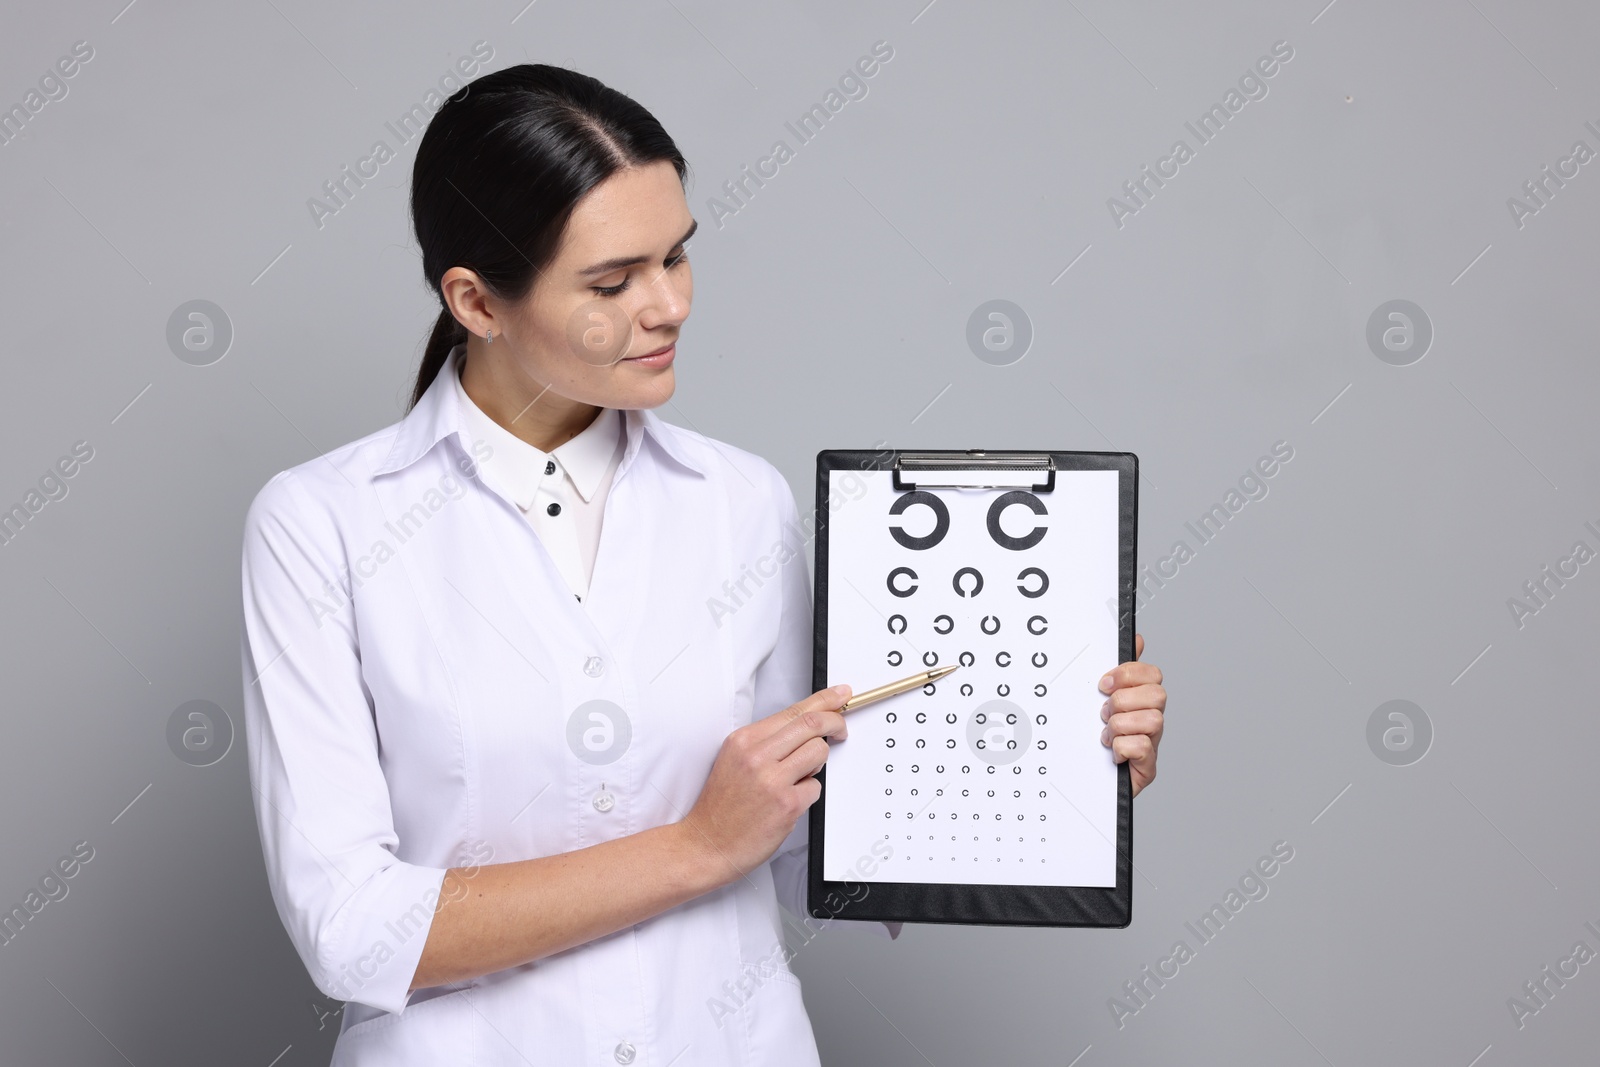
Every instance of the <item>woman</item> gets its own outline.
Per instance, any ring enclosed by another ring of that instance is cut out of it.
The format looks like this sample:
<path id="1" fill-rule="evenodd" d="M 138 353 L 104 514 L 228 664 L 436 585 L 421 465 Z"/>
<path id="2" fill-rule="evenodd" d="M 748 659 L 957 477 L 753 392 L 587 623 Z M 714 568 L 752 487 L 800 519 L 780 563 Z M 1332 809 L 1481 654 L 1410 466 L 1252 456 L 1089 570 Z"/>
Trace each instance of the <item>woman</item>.
<path id="1" fill-rule="evenodd" d="M 245 720 L 257 815 L 274 902 L 317 987 L 347 1004 L 335 1064 L 816 1064 L 817 1054 L 797 981 L 784 964 L 778 903 L 804 915 L 806 819 L 831 742 L 845 738 L 844 684 L 810 694 L 811 593 L 791 490 L 767 461 L 662 421 L 652 410 L 673 394 L 675 343 L 690 309 L 692 281 L 684 246 L 696 228 L 684 198 L 685 160 L 654 118 L 630 98 L 570 70 L 528 64 L 483 76 L 438 112 L 417 149 L 411 207 L 427 279 L 443 305 L 403 420 L 272 478 L 247 515 L 243 559 Z M 1131 764 L 1136 791 L 1153 778 L 1165 697 L 1157 667 L 1130 661 L 1108 674 L 1105 743 Z M 725 619 L 705 610 L 726 580 L 781 539 L 793 549 L 780 573 Z M 846 924 L 891 938 L 898 927 Z"/>

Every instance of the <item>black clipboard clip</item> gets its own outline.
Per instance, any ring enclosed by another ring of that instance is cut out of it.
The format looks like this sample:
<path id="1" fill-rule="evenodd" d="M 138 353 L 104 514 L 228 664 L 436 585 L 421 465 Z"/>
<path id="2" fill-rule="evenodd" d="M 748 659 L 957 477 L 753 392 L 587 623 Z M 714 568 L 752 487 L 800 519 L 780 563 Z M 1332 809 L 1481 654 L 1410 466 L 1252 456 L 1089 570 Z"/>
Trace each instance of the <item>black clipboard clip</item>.
<path id="1" fill-rule="evenodd" d="M 1034 493 L 1051 493 L 1055 485 L 1056 464 L 1052 455 L 1042 452 L 991 452 L 981 449 L 970 449 L 963 452 L 899 452 L 891 472 L 895 491 L 902 491 L 931 488 L 1021 488 L 1029 485 Z M 948 471 L 953 469 L 1001 472 L 1042 472 L 1045 476 L 1042 482 L 1029 478 L 998 481 L 991 484 L 967 483 L 938 483 L 921 480 L 911 481 L 902 476 L 905 472 L 930 471 Z"/>

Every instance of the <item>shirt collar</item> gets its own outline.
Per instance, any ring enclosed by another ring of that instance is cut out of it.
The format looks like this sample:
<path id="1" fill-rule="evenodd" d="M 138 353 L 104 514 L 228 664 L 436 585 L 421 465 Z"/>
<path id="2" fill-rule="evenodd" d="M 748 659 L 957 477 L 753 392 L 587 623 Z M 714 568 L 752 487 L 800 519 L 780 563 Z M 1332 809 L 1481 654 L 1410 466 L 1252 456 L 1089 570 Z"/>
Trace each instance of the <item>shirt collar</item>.
<path id="1" fill-rule="evenodd" d="M 622 421 L 616 409 L 603 408 L 589 426 L 573 438 L 554 449 L 552 454 L 569 475 L 583 500 L 589 502 L 622 443 L 619 437 Z"/>
<path id="2" fill-rule="evenodd" d="M 560 479 L 568 475 L 585 503 L 592 498 L 620 445 L 620 418 L 614 409 L 602 408 L 591 424 L 574 437 L 547 453 L 519 437 L 498 423 L 479 407 L 464 390 L 457 374 L 452 374 L 457 406 L 462 415 L 462 429 L 471 437 L 485 441 L 490 447 L 489 456 L 484 461 L 490 476 L 524 512 L 532 506 L 538 490 L 547 478 Z"/>
<path id="3" fill-rule="evenodd" d="M 477 430 L 464 406 L 476 409 L 460 386 L 459 374 L 466 347 L 464 343 L 452 347 L 439 371 L 415 406 L 400 420 L 390 450 L 373 474 L 379 475 L 405 469 L 428 453 L 443 438 L 454 434 L 463 453 L 470 454 L 468 441 L 463 439 Z M 705 476 L 708 472 L 701 456 L 687 447 L 675 428 L 650 409 L 620 409 L 624 430 L 624 452 L 618 475 L 640 449 L 644 437 L 649 436 L 664 453 L 690 471 Z M 596 436 L 595 451 L 602 451 L 598 474 L 585 480 L 586 459 L 576 459 L 577 468 L 569 467 L 580 490 L 592 493 L 612 454 L 602 447 L 616 438 Z M 555 451 L 565 464 L 569 462 L 563 450 L 585 436 L 581 434 Z M 507 434 L 504 428 L 483 416 L 489 424 Z M 514 438 L 519 444 L 536 453 L 532 446 Z M 588 446 L 579 446 L 580 457 L 588 452 Z M 585 433 L 601 423 L 599 418 Z"/>

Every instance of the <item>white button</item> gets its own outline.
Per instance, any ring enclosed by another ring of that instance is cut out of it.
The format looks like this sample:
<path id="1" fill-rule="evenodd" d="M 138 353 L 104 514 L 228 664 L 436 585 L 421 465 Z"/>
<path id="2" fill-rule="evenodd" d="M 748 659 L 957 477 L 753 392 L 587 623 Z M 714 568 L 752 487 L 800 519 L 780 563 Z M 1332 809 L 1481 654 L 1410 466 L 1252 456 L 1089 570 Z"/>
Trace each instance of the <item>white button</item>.
<path id="1" fill-rule="evenodd" d="M 614 806 L 615 801 L 613 795 L 606 791 L 601 791 L 594 796 L 592 802 L 595 809 L 602 813 L 609 812 Z"/>
<path id="2" fill-rule="evenodd" d="M 592 655 L 586 659 L 583 668 L 584 672 L 591 677 L 598 677 L 604 673 L 604 662 L 600 657 Z"/>
<path id="3" fill-rule="evenodd" d="M 634 1061 L 636 1053 L 635 1047 L 627 1041 L 623 1041 L 617 1045 L 614 1051 L 614 1056 L 618 1063 L 623 1064 L 629 1064 Z"/>

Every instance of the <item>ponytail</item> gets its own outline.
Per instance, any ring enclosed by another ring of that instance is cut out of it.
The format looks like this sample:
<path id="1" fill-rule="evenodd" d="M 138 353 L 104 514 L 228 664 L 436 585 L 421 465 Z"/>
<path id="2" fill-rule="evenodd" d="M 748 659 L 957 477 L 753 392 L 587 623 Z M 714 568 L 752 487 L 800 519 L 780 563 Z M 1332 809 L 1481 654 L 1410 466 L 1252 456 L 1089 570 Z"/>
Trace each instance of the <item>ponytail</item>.
<path id="1" fill-rule="evenodd" d="M 428 341 L 421 362 L 409 407 L 414 407 L 436 378 L 446 360 L 451 349 L 467 339 L 467 330 L 454 317 L 449 308 L 441 310 Z"/>

